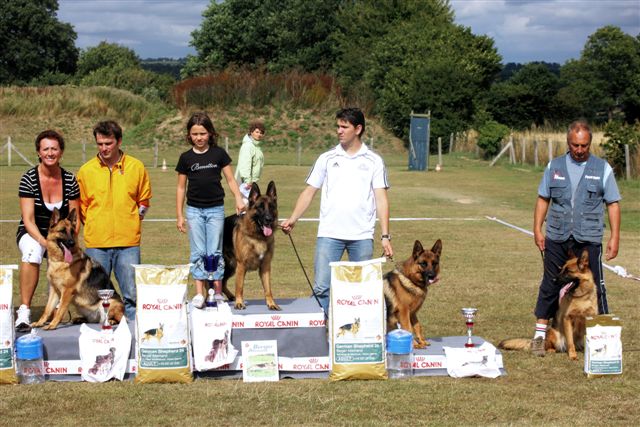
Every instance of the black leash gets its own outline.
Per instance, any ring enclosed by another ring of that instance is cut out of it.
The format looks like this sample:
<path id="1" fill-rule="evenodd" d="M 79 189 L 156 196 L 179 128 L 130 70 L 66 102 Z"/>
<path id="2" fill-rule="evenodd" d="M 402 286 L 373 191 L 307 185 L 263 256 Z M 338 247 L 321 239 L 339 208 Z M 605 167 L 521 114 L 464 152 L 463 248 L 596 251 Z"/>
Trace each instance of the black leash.
<path id="1" fill-rule="evenodd" d="M 298 260 L 303 272 L 309 286 L 316 301 L 320 307 L 323 311 L 325 319 L 326 320 L 328 320 L 328 316 L 327 314 L 322 307 L 322 306 L 316 293 L 312 285 L 299 255 L 290 233 L 289 232 L 288 236 L 294 250 L 296 256 Z"/>

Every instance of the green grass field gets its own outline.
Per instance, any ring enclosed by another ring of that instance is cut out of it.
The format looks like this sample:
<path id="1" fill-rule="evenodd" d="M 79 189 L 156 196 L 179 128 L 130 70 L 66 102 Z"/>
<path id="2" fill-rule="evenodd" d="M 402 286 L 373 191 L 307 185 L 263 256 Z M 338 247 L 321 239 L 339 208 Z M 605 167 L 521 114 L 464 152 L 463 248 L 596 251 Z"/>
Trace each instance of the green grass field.
<path id="1" fill-rule="evenodd" d="M 640 389 L 640 283 L 606 272 L 610 309 L 623 320 L 623 376 L 587 379 L 581 362 L 569 361 L 565 353 L 538 358 L 525 353 L 504 353 L 504 363 L 508 375 L 493 380 L 477 378 L 419 377 L 404 381 L 361 381 L 333 383 L 325 380 L 284 380 L 277 383 L 244 384 L 241 380 L 199 380 L 189 385 L 163 384 L 142 385 L 114 382 L 102 384 L 48 382 L 40 386 L 0 386 L 0 424 L 5 425 L 204 425 L 639 425 L 638 393 Z M 530 236 L 484 218 L 493 216 L 530 231 L 536 191 L 542 170 L 500 163 L 493 168 L 469 154 L 458 153 L 445 157 L 442 172 L 408 172 L 405 153 L 386 156 L 392 188 L 389 192 L 392 218 L 432 217 L 429 221 L 393 221 L 390 225 L 397 262 L 409 256 L 416 238 L 430 247 L 438 237 L 443 241 L 442 280 L 432 288 L 420 315 L 427 336 L 463 335 L 465 331 L 460 307 L 476 306 L 479 310 L 474 333 L 496 344 L 505 337 L 532 336 L 534 323 L 532 312 L 542 269 L 540 255 Z M 640 184 L 636 182 L 619 182 L 622 194 L 622 236 L 619 256 L 609 264 L 624 266 L 631 274 L 640 275 Z M 176 264 L 188 261 L 188 238 L 177 231 L 174 222 L 144 221 L 142 253 L 144 263 Z M 308 153 L 303 167 L 285 159 L 285 153 L 267 155 L 267 165 L 263 176 L 264 184 L 273 178 L 277 185 L 280 218 L 287 218 L 302 187 L 315 153 Z M 287 236 L 277 233 L 273 272 L 275 298 L 308 296 L 309 289 Z M 150 170 L 154 195 L 148 220 L 171 219 L 175 216 L 175 171 Z M 15 220 L 20 216 L 16 196 L 19 179 L 27 166 L 0 167 L 0 220 Z M 316 222 L 299 222 L 292 236 L 308 274 L 312 274 Z M 16 222 L 0 222 L 0 264 L 17 264 L 19 259 L 15 241 Z M 245 297 L 260 299 L 262 292 L 256 273 L 249 273 Z M 35 306 L 41 306 L 47 297 L 43 280 L 36 293 Z M 318 199 L 305 215 L 309 218 L 318 216 Z"/>

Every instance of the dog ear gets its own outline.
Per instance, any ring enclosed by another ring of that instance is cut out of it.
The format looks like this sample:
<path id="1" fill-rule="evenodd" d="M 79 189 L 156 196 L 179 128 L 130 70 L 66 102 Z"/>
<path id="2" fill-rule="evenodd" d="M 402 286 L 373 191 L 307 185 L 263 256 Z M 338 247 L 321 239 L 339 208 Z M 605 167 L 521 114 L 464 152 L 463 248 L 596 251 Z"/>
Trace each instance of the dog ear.
<path id="1" fill-rule="evenodd" d="M 49 227 L 52 228 L 60 219 L 60 213 L 57 207 L 54 207 L 54 208 L 50 221 Z"/>
<path id="2" fill-rule="evenodd" d="M 272 198 L 277 199 L 276 185 L 275 185 L 274 181 L 270 181 L 268 185 L 267 191 L 267 195 Z"/>
<path id="3" fill-rule="evenodd" d="M 73 208 L 70 212 L 67 218 L 71 221 L 74 229 L 77 222 L 77 213 L 75 208 Z"/>
<path id="4" fill-rule="evenodd" d="M 414 259 L 417 259 L 419 256 L 424 250 L 422 245 L 420 241 L 418 240 L 416 240 L 414 244 L 413 251 L 412 255 Z"/>
<path id="5" fill-rule="evenodd" d="M 250 204 L 254 204 L 260 196 L 261 195 L 259 185 L 254 182 L 251 187 L 250 193 L 248 199 Z"/>
<path id="6" fill-rule="evenodd" d="M 438 257 L 441 255 L 442 249 L 442 243 L 440 239 L 437 239 L 432 248 L 431 251 L 437 255 Z"/>
<path id="7" fill-rule="evenodd" d="M 589 254 L 587 249 L 584 249 L 578 261 L 578 267 L 581 272 L 583 272 L 587 269 L 589 268 Z"/>

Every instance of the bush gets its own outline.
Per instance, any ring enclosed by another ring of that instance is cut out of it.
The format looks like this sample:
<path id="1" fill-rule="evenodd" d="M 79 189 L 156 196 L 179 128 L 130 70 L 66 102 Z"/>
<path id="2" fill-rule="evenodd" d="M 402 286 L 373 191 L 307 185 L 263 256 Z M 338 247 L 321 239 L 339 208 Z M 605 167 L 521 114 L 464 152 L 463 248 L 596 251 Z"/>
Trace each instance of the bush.
<path id="1" fill-rule="evenodd" d="M 619 176 L 623 176 L 625 169 L 625 153 L 624 146 L 629 144 L 630 157 L 637 151 L 638 142 L 640 139 L 640 122 L 636 122 L 635 125 L 628 125 L 624 122 L 611 120 L 605 126 L 605 131 L 604 136 L 609 139 L 602 146 L 605 152 L 606 157 L 614 170 L 615 174 Z"/>
<path id="2" fill-rule="evenodd" d="M 477 144 L 484 152 L 484 158 L 490 158 L 498 154 L 501 148 L 502 140 L 510 133 L 510 129 L 506 126 L 490 119 L 482 125 L 478 130 L 479 135 Z"/>

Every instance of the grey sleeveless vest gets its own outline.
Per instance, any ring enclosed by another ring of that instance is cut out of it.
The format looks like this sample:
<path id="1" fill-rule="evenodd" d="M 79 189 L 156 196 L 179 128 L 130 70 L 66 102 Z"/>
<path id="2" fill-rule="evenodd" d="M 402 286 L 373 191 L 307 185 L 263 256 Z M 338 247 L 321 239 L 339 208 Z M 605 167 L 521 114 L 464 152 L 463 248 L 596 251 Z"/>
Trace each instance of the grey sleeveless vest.
<path id="1" fill-rule="evenodd" d="M 571 154 L 566 154 L 552 160 L 550 167 L 550 192 L 551 202 L 547 218 L 546 234 L 552 241 L 565 241 L 572 235 L 577 241 L 586 242 L 601 243 L 604 230 L 604 179 L 605 161 L 591 154 L 588 159 L 584 172 L 577 187 L 573 207 L 571 203 L 572 196 L 570 179 L 566 165 L 566 157 Z"/>

